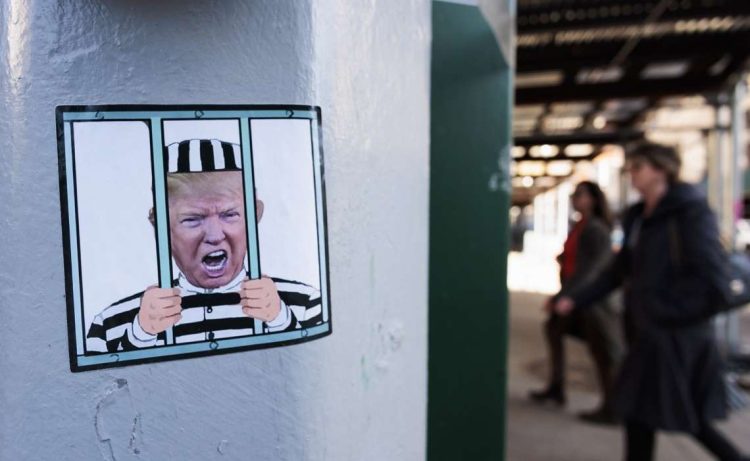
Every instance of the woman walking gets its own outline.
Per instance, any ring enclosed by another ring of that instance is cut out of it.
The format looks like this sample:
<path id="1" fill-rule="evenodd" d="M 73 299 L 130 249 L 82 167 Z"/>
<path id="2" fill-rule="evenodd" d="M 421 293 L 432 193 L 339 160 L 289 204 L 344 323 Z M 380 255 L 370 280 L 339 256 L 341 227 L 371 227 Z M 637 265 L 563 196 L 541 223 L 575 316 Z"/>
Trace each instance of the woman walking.
<path id="1" fill-rule="evenodd" d="M 580 414 L 581 418 L 590 422 L 607 424 L 615 421 L 612 405 L 612 391 L 614 375 L 623 351 L 620 315 L 605 298 L 590 309 L 577 311 L 569 316 L 558 315 L 551 309 L 552 303 L 548 304 L 549 317 L 544 326 L 545 338 L 548 346 L 550 362 L 550 375 L 546 389 L 530 392 L 530 398 L 536 402 L 552 401 L 562 405 L 566 400 L 564 375 L 565 363 L 564 337 L 568 335 L 581 339 L 587 344 L 593 359 L 602 396 L 600 406 L 593 411 Z M 558 297 L 574 292 L 589 283 L 605 268 L 612 258 L 612 253 L 610 236 L 612 221 L 605 195 L 596 183 L 585 181 L 578 184 L 572 196 L 572 206 L 579 216 L 564 245 L 563 253 L 558 257 L 562 288 Z"/>
<path id="2" fill-rule="evenodd" d="M 715 311 L 717 295 L 710 276 L 723 269 L 724 259 L 715 218 L 703 196 L 693 187 L 677 181 L 681 161 L 673 148 L 644 142 L 627 154 L 627 163 L 633 187 L 640 193 L 643 201 L 628 209 L 624 220 L 625 244 L 613 263 L 591 284 L 559 298 L 555 304 L 555 311 L 562 316 L 583 309 L 624 282 L 626 289 L 626 321 L 629 349 L 616 384 L 616 409 L 626 424 L 626 461 L 647 461 L 652 460 L 657 430 L 688 432 L 721 461 L 747 460 L 736 447 L 715 428 L 712 421 L 726 416 L 726 402 L 721 363 L 710 320 Z"/>

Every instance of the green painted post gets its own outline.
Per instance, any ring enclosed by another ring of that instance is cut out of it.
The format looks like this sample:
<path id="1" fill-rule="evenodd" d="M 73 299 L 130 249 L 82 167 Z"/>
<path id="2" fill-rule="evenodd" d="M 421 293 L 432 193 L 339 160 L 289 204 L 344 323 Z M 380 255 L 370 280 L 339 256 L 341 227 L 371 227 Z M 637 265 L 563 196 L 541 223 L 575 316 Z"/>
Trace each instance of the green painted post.
<path id="1" fill-rule="evenodd" d="M 509 226 L 508 217 L 510 190 L 508 170 L 511 139 L 512 71 L 502 54 L 492 30 L 477 7 L 435 1 L 433 8 L 432 90 L 431 99 L 431 170 L 430 215 L 428 450 L 428 461 L 503 460 L 505 447 L 505 409 L 508 301 L 506 279 Z"/>

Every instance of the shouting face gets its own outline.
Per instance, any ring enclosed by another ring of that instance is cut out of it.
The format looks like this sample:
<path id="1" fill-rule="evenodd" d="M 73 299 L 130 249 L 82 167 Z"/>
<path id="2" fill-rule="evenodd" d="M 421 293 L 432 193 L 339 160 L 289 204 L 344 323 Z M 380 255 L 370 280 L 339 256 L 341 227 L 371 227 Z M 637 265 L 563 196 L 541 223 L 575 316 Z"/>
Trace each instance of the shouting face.
<path id="1" fill-rule="evenodd" d="M 211 175 L 220 180 L 193 184 L 188 184 L 176 193 L 171 193 L 169 199 L 169 208 L 172 255 L 181 272 L 191 284 L 208 289 L 217 288 L 227 284 L 243 270 L 247 246 L 244 206 L 240 174 L 236 173 L 198 173 L 198 175 Z"/>

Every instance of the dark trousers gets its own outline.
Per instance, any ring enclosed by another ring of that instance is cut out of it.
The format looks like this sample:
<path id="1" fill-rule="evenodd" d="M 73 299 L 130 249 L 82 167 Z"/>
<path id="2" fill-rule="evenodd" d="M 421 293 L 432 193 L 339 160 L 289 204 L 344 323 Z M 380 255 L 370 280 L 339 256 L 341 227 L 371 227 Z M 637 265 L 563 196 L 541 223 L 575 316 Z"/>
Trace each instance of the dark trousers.
<path id="1" fill-rule="evenodd" d="M 653 457 L 656 439 L 656 431 L 651 428 L 635 422 L 626 422 L 626 428 L 625 461 L 651 461 Z M 691 435 L 720 461 L 743 461 L 743 457 L 734 445 L 708 422 L 704 422 L 696 433 Z"/>
<path id="2" fill-rule="evenodd" d="M 574 311 L 571 315 L 563 316 L 552 314 L 545 324 L 544 330 L 549 351 L 550 365 L 549 388 L 559 390 L 564 393 L 564 379 L 565 361 L 564 338 L 567 335 L 579 338 L 586 343 L 594 361 L 597 377 L 602 393 L 602 408 L 611 410 L 613 388 L 615 375 L 623 354 L 622 328 L 619 317 L 616 313 L 605 307 L 593 307 L 583 311 Z"/>

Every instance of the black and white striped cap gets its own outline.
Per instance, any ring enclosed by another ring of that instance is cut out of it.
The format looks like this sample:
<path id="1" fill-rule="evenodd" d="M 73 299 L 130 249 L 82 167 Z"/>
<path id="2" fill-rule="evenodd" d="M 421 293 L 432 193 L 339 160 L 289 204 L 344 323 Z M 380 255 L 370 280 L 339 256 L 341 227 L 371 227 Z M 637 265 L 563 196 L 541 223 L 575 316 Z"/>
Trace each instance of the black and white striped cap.
<path id="1" fill-rule="evenodd" d="M 242 167 L 240 145 L 214 139 L 191 139 L 170 144 L 164 148 L 164 155 L 168 173 L 208 172 L 219 171 L 240 171 Z"/>

